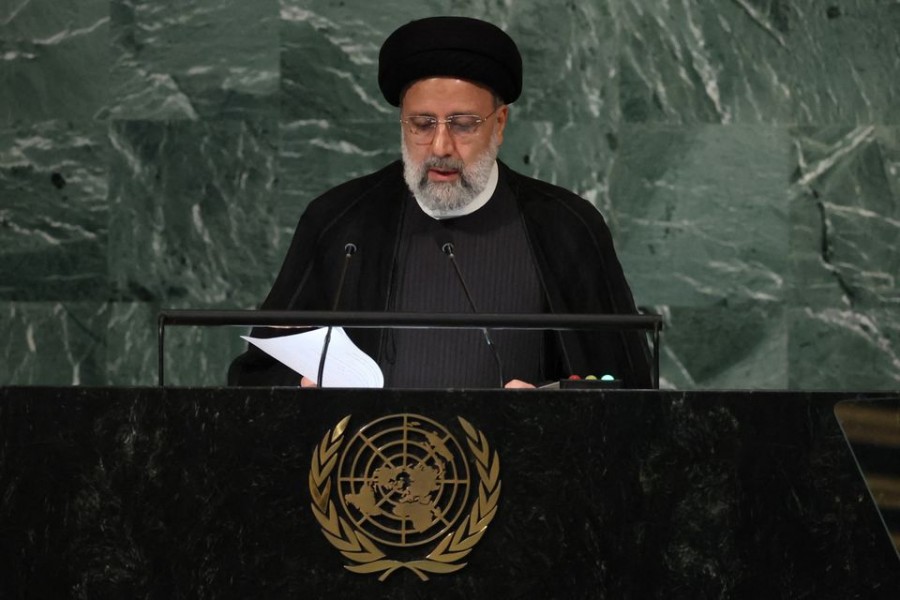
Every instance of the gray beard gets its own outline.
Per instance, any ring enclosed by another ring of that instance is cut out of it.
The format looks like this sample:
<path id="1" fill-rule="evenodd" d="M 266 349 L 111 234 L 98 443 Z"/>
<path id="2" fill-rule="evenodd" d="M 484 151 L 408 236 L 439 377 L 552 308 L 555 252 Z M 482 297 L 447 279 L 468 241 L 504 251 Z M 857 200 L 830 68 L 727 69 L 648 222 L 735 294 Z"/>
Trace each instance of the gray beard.
<path id="1" fill-rule="evenodd" d="M 467 207 L 486 187 L 500 147 L 495 136 L 492 136 L 490 146 L 467 167 L 460 159 L 434 157 L 430 157 L 419 163 L 415 163 L 409 155 L 406 144 L 401 140 L 401 145 L 404 168 L 404 178 L 409 188 L 425 208 L 434 211 L 452 211 Z M 457 181 L 447 182 L 433 182 L 428 179 L 428 171 L 432 168 L 447 170 L 456 170 L 460 173 Z"/>

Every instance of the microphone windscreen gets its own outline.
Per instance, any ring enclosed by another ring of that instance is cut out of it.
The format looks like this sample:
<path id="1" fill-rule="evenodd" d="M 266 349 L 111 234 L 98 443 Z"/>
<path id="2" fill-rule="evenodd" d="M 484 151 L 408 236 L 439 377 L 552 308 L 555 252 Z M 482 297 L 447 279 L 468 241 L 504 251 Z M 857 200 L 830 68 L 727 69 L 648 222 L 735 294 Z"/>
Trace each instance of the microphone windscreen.
<path id="1" fill-rule="evenodd" d="M 451 233 L 443 227 L 438 226 L 434 228 L 432 233 L 435 241 L 438 247 L 444 254 L 452 255 L 454 250 Z"/>

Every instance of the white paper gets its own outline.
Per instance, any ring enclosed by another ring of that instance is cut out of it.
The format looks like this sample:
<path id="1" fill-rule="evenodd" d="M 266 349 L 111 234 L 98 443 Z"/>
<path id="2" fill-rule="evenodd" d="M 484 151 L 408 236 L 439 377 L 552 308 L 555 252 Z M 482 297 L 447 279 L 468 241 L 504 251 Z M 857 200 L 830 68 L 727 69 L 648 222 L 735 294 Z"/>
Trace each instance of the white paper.
<path id="1" fill-rule="evenodd" d="M 355 345 L 341 327 L 333 327 L 322 378 L 325 384 L 319 387 L 339 387 L 382 388 L 384 384 L 383 374 L 375 361 Z M 270 338 L 241 337 L 298 373 L 314 381 L 317 379 L 320 358 L 327 330 L 326 326 L 318 329 L 297 334 Z"/>

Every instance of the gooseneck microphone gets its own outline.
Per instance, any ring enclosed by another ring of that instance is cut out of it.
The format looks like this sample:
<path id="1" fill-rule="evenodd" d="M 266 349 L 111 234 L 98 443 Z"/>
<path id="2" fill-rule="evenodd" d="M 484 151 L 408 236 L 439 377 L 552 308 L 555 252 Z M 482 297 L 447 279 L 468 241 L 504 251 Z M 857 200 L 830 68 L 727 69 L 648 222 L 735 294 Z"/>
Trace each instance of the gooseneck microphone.
<path id="1" fill-rule="evenodd" d="M 454 248 L 452 241 L 439 237 L 435 237 L 442 252 L 447 255 L 449 260 L 452 265 L 473 313 L 478 314 L 479 312 L 475 304 L 455 257 Z M 496 363 L 497 367 L 500 388 L 504 387 L 505 381 L 502 364 L 499 354 L 491 338 L 487 328 L 482 328 L 482 332 L 486 343 Z"/>
<path id="2" fill-rule="evenodd" d="M 352 243 L 347 243 L 344 247 L 345 254 L 344 261 L 333 303 L 331 310 L 333 311 L 337 310 L 339 304 L 348 267 L 352 257 L 357 251 L 356 245 Z M 316 384 L 319 388 L 324 387 L 323 382 L 323 377 L 325 362 L 332 334 L 332 326 L 328 326 L 326 333 L 318 366 Z"/>

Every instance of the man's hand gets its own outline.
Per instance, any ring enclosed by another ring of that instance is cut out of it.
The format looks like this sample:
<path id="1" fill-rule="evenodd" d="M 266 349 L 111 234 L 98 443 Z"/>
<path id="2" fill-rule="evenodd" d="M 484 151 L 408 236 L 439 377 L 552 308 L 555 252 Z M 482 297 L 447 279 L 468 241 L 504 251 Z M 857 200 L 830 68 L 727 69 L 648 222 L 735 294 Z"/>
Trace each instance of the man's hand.
<path id="1" fill-rule="evenodd" d="M 513 379 L 505 384 L 504 388 L 509 389 L 532 389 L 536 387 L 535 385 L 528 383 L 518 379 Z"/>
<path id="2" fill-rule="evenodd" d="M 506 383 L 504 387 L 508 389 L 535 389 L 534 385 L 517 379 L 513 379 Z M 302 376 L 301 381 L 301 387 L 317 387 L 313 381 L 305 376 Z"/>

